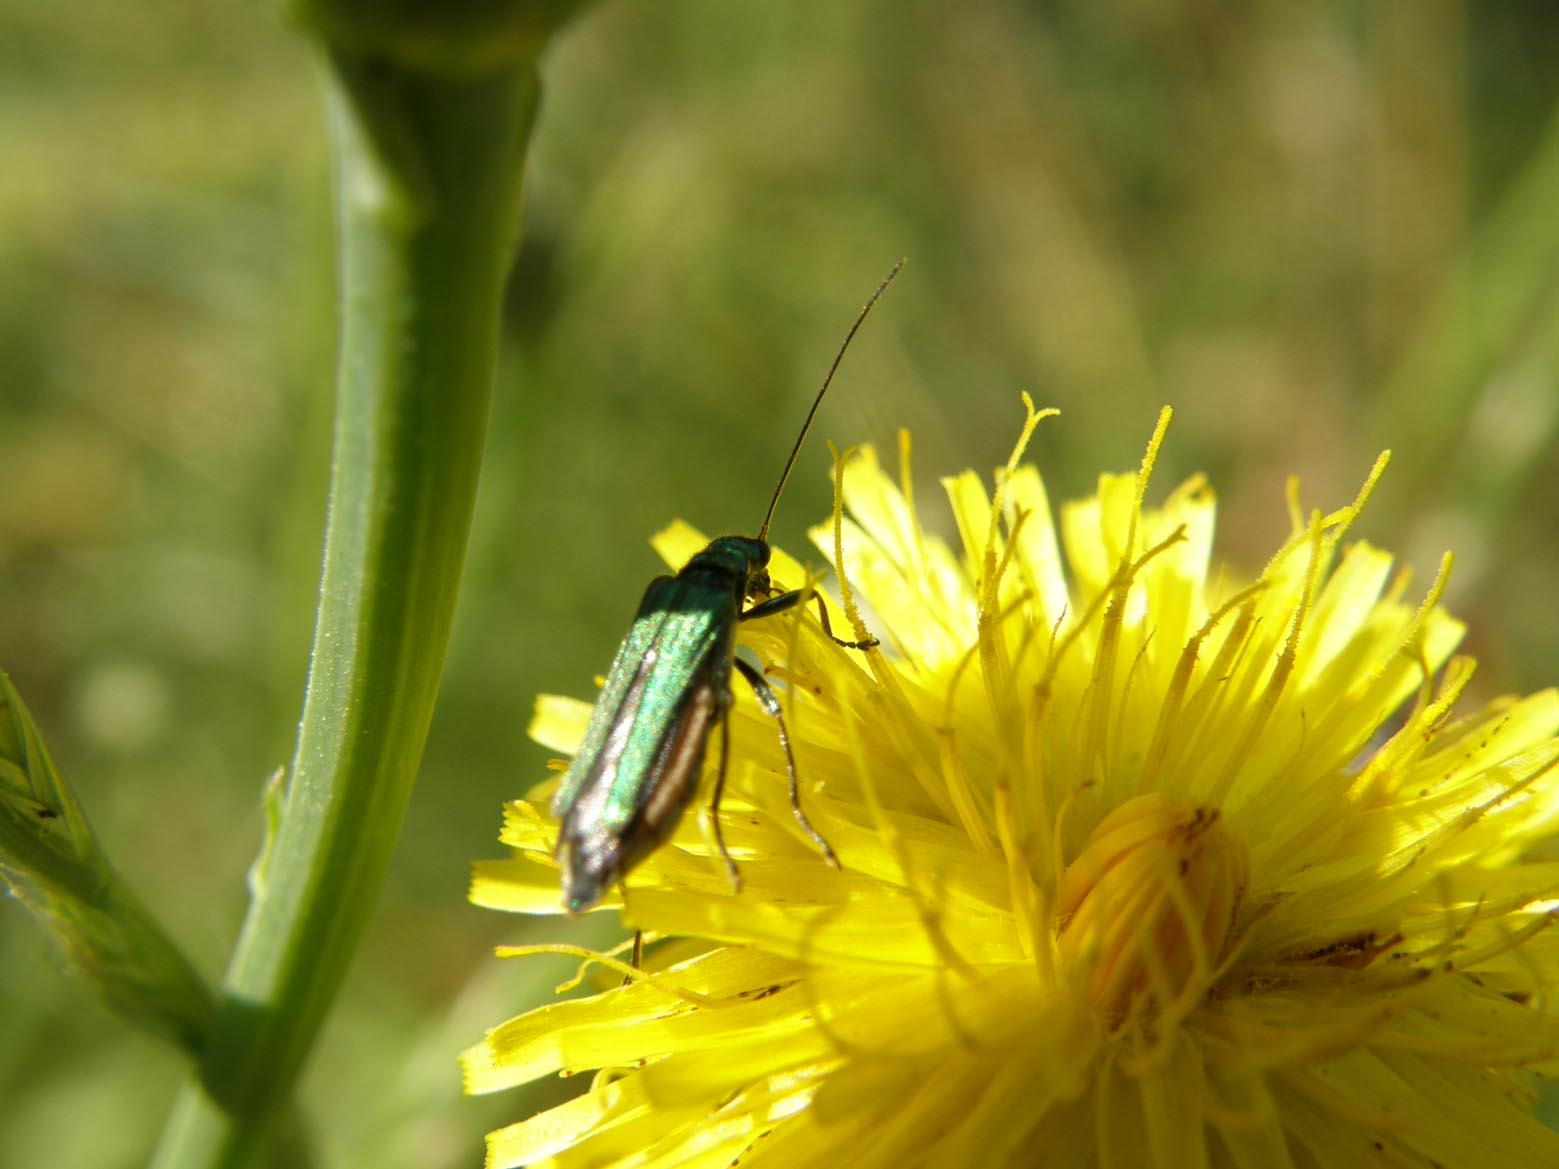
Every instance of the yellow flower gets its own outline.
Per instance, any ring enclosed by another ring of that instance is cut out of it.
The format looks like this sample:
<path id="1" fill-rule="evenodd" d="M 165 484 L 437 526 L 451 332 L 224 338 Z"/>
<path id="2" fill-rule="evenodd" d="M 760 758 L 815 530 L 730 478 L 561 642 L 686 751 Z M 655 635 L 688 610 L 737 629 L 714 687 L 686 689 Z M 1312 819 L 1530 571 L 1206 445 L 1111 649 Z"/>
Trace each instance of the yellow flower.
<path id="1" fill-rule="evenodd" d="M 1052 513 L 1038 473 L 1018 460 L 1039 417 L 1031 410 L 1022 440 L 991 494 L 972 472 L 944 481 L 962 546 L 956 551 L 921 529 L 903 440 L 897 485 L 867 449 L 842 466 L 834 523 L 813 533 L 850 583 L 834 624 L 882 639 L 866 654 L 837 647 L 803 614 L 743 625 L 742 637 L 782 686 L 807 811 L 843 864 L 830 869 L 792 817 L 774 723 L 738 693 L 722 825 L 744 881 L 735 893 L 696 814 L 604 903 L 653 941 L 644 961 L 626 984 L 545 1006 L 503 1024 L 463 1057 L 468 1090 L 481 1093 L 555 1073 L 600 1069 L 583 1096 L 489 1136 L 489 1166 L 815 1166 L 1499 1167 L 1559 1165 L 1559 1137 L 1532 1119 L 1532 1075 L 1559 1071 L 1559 1030 L 1547 992 L 1559 964 L 1559 865 L 1529 851 L 1559 822 L 1559 693 L 1451 712 L 1473 666 L 1452 654 L 1463 628 L 1438 607 L 1445 571 L 1415 603 L 1386 553 L 1344 537 L 1385 460 L 1350 507 L 1305 516 L 1291 489 L 1292 532 L 1252 584 L 1209 572 L 1215 501 L 1199 480 L 1144 506 L 1167 411 L 1137 474 L 1102 476 L 1097 494 Z M 474 901 L 527 914 L 561 913 L 547 787 L 509 806 L 503 838 L 515 855 L 476 866 Z M 561 751 L 578 742 L 589 706 L 550 697 L 539 704 L 533 735 Z M 680 564 L 704 539 L 677 525 L 656 540 L 667 560 Z M 800 566 L 776 553 L 774 578 L 800 582 Z"/>

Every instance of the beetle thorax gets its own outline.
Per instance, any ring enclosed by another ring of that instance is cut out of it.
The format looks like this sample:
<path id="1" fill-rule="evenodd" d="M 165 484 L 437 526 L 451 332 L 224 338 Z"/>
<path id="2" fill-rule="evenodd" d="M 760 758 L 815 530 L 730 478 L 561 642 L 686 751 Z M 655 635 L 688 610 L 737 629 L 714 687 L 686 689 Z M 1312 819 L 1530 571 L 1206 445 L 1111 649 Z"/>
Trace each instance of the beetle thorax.
<path id="1" fill-rule="evenodd" d="M 767 596 L 769 592 L 767 565 L 770 558 L 770 548 L 766 542 L 758 539 L 738 536 L 723 536 L 712 541 L 688 563 L 682 572 L 695 571 L 715 572 L 742 583 L 744 596 Z"/>

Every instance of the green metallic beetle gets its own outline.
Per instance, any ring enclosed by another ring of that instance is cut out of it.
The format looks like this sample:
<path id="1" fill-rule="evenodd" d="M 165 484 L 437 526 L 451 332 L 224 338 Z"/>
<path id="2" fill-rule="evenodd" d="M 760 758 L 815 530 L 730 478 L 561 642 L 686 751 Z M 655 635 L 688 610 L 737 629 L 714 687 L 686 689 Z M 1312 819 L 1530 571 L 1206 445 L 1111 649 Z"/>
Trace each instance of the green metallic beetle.
<path id="1" fill-rule="evenodd" d="M 825 633 L 832 635 L 820 596 L 804 590 L 776 592 L 769 581 L 767 534 L 776 506 L 810 426 L 850 341 L 903 264 L 901 259 L 870 298 L 847 335 L 803 423 L 756 537 L 726 536 L 715 539 L 675 575 L 652 580 L 618 650 L 578 750 L 552 801 L 552 812 L 561 822 L 555 853 L 561 867 L 565 908 L 574 913 L 585 911 L 672 832 L 696 792 L 710 732 L 717 723 L 721 732 L 721 755 L 710 807 L 716 841 L 735 888 L 740 875 L 725 845 L 717 816 L 729 755 L 730 680 L 733 667 L 751 685 L 763 710 L 775 718 L 786 761 L 792 811 L 829 863 L 837 867 L 836 854 L 807 818 L 800 806 L 798 777 L 778 698 L 758 670 L 734 655 L 737 623 L 778 614 L 814 596 Z M 855 642 L 833 638 L 840 645 L 861 650 L 877 644 L 875 639 Z"/>

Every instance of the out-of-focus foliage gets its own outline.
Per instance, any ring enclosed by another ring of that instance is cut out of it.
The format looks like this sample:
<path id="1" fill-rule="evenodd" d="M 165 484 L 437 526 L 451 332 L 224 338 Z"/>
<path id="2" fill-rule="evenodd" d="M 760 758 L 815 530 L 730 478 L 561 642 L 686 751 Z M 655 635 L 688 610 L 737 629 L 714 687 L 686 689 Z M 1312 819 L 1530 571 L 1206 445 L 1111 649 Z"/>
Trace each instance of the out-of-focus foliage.
<path id="1" fill-rule="evenodd" d="M 536 691 L 589 692 L 656 564 L 646 537 L 675 515 L 708 530 L 752 530 L 807 402 L 855 310 L 898 255 L 911 261 L 849 356 L 775 525 L 789 548 L 828 505 L 824 440 L 892 444 L 896 426 L 914 430 L 924 517 L 937 523 L 936 475 L 1003 459 L 1020 415 L 1018 390 L 1063 409 L 1032 448 L 1056 488 L 1080 494 L 1098 469 L 1134 466 L 1162 402 L 1178 409 L 1158 481 L 1215 473 L 1234 564 L 1270 545 L 1289 471 L 1317 506 L 1347 501 L 1380 447 L 1399 454 L 1361 530 L 1428 569 L 1447 545 L 1460 554 L 1450 604 L 1474 625 L 1484 692 L 1554 683 L 1559 631 L 1547 603 L 1558 576 L 1559 215 L 1559 9 L 1546 2 L 1239 6 L 1121 0 L 1035 4 L 749 4 L 606 0 L 569 28 L 551 56 L 484 486 L 451 663 L 420 786 L 379 917 L 306 1084 L 307 1105 L 336 1164 L 469 1165 L 483 1131 L 524 1105 L 457 1100 L 452 1056 L 487 1024 L 548 988 L 556 971 L 492 961 L 486 948 L 517 928 L 463 905 L 466 860 L 493 852 L 499 802 L 540 778 L 546 754 L 523 737 Z M 234 938 L 268 773 L 286 759 L 297 714 L 317 571 L 332 373 L 331 265 L 322 117 L 309 55 L 263 6 L 171 0 L 139 6 L 0 0 L 0 656 L 31 705 L 115 862 L 213 978 Z M 109 1167 L 142 1163 L 179 1072 L 173 1057 L 130 1033 L 54 972 L 30 921 L 0 909 L 0 1164 Z"/>

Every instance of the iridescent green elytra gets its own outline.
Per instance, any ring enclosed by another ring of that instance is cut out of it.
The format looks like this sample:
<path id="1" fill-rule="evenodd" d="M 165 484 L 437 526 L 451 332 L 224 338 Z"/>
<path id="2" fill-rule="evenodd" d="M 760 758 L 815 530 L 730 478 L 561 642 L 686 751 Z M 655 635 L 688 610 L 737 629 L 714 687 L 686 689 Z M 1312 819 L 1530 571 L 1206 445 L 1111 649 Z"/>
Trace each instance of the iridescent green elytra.
<path id="1" fill-rule="evenodd" d="M 793 813 L 830 863 L 838 866 L 833 850 L 807 819 L 800 806 L 798 779 L 778 698 L 757 670 L 734 656 L 737 622 L 780 613 L 815 595 L 801 590 L 776 592 L 769 581 L 767 532 L 776 506 L 808 430 L 851 339 L 902 266 L 901 259 L 870 298 L 847 335 L 803 423 L 756 537 L 726 536 L 715 539 L 675 575 L 652 580 L 616 655 L 578 751 L 552 801 L 552 812 L 561 822 L 555 853 L 562 870 L 564 904 L 570 912 L 583 912 L 671 833 L 695 794 L 711 729 L 720 724 L 722 753 L 711 805 L 715 839 L 736 887 L 740 878 L 719 829 L 718 806 L 725 779 L 729 736 L 726 716 L 731 703 L 730 678 L 733 667 L 743 675 L 767 713 L 774 717 L 786 759 Z M 852 642 L 833 640 L 862 650 L 876 641 Z M 827 615 L 818 597 L 818 610 L 827 633 Z"/>

